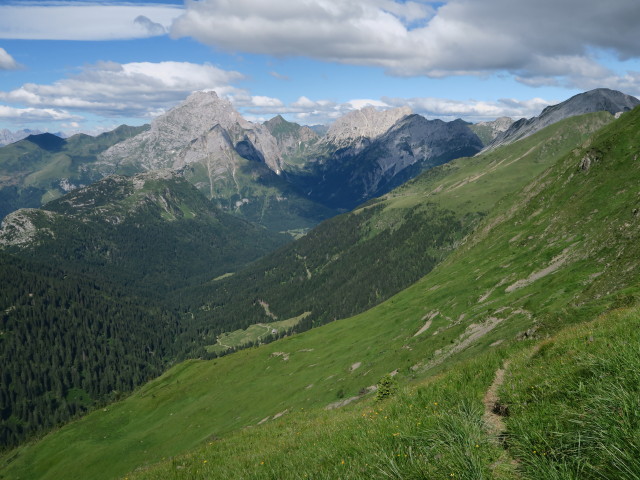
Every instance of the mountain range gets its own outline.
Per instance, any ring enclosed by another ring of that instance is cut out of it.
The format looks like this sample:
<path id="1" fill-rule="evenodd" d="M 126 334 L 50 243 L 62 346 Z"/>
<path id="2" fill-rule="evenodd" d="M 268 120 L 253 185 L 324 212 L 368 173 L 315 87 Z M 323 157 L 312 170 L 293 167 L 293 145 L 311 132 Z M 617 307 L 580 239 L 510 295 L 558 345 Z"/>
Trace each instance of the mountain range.
<path id="1" fill-rule="evenodd" d="M 169 168 L 179 172 L 224 210 L 278 231 L 300 232 L 364 200 L 385 192 L 424 169 L 460 155 L 476 153 L 483 144 L 463 123 L 447 124 L 412 115 L 408 108 L 379 111 L 371 107 L 350 113 L 339 119 L 321 136 L 312 130 L 277 117 L 263 124 L 247 122 L 229 103 L 212 92 L 196 92 L 179 105 L 158 118 L 149 126 L 132 128 L 123 126 L 97 137 L 77 135 L 64 140 L 50 134 L 33 135 L 0 149 L 0 194 L 2 201 L 1 217 L 20 207 L 37 207 L 69 191 L 111 174 L 129 175 L 157 169 Z M 385 151 L 386 159 L 379 162 L 380 151 Z"/>
<path id="2" fill-rule="evenodd" d="M 0 148 L 0 218 L 21 207 L 36 208 L 72 190 L 89 184 L 101 178 L 92 171 L 92 163 L 96 161 L 96 155 L 110 146 L 142 131 L 149 127 L 131 127 L 123 125 L 112 131 L 93 137 L 83 134 L 77 134 L 67 139 L 48 133 L 30 135 L 19 141 Z"/>
<path id="3" fill-rule="evenodd" d="M 246 121 L 227 100 L 219 98 L 215 92 L 195 92 L 181 104 L 155 119 L 150 126 L 132 128 L 124 126 L 94 138 L 80 134 L 60 142 L 50 134 L 34 135 L 0 149 L 0 196 L 3 201 L 2 216 L 20 207 L 37 207 L 69 190 L 115 173 L 129 175 L 157 169 L 169 168 L 180 173 L 222 209 L 276 231 L 286 231 L 295 235 L 342 211 L 347 211 L 371 198 L 384 194 L 423 171 L 458 157 L 471 156 L 483 149 L 488 150 L 523 137 L 571 115 L 603 110 L 615 113 L 628 110 L 638 102 L 632 97 L 605 89 L 597 89 L 574 97 L 556 106 L 545 109 L 539 117 L 515 122 L 505 118 L 473 125 L 459 120 L 452 122 L 428 120 L 405 107 L 381 111 L 371 107 L 351 112 L 336 120 L 323 135 L 277 116 L 263 125 Z"/>
<path id="4" fill-rule="evenodd" d="M 99 149 L 90 137 L 86 177 L 100 180 L 74 189 L 39 208 L 11 211 L 0 227 L 0 267 L 5 279 L 0 296 L 0 358 L 5 366 L 0 377 L 0 438 L 7 451 L 0 456 L 0 475 L 9 478 L 296 478 L 314 475 L 329 478 L 625 478 L 640 471 L 633 443 L 639 432 L 633 413 L 640 407 L 633 372 L 640 368 L 635 347 L 640 281 L 638 238 L 637 158 L 640 109 L 625 112 L 638 100 L 600 89 L 573 98 L 522 124 L 531 128 L 524 133 L 506 118 L 483 124 L 429 121 L 404 109 L 354 111 L 324 135 L 277 117 L 258 127 L 239 118 L 214 94 L 194 95 L 181 106 L 210 105 L 197 117 L 211 122 L 210 109 L 228 119 L 206 129 L 182 110 L 167 113 L 154 124 L 117 142 L 105 138 Z M 249 207 L 283 186 L 331 217 L 295 240 L 271 230 L 291 230 L 283 223 L 266 228 L 247 222 Z M 51 154 L 33 159 L 42 177 L 52 156 L 69 171 L 83 163 L 65 157 L 70 140 L 37 136 L 10 146 Z M 226 182 L 245 194 L 237 208 L 212 195 L 212 186 Z M 179 123 L 198 137 L 158 145 Z M 194 183 L 196 172 L 208 166 L 222 173 Z M 244 190 L 237 170 L 249 171 Z M 264 145 L 275 147 L 273 157 L 261 152 Z M 503 142 L 478 154 L 492 137 L 494 142 Z M 259 177 L 263 191 L 248 181 Z"/>

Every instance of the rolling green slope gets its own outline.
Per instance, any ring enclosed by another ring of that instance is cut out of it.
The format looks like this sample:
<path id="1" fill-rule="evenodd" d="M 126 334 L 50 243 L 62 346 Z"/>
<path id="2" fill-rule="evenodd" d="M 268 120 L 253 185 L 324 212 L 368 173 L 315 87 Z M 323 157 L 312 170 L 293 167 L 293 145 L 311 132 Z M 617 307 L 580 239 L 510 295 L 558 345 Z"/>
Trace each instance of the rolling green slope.
<path id="1" fill-rule="evenodd" d="M 544 341 L 521 342 L 510 348 L 487 351 L 451 367 L 445 374 L 414 382 L 382 401 L 371 398 L 337 411 L 316 411 L 298 410 L 283 418 L 257 428 L 240 431 L 221 439 L 209 440 L 193 452 L 132 473 L 124 477 L 133 480 L 236 478 L 297 478 L 384 479 L 453 478 L 475 480 L 480 478 L 506 480 L 637 478 L 640 471 L 637 412 L 640 407 L 638 375 L 640 360 L 637 351 L 640 309 L 635 308 L 611 312 L 585 324 L 563 330 Z M 494 414 L 493 409 L 509 413 L 507 417 Z"/>
<path id="2" fill-rule="evenodd" d="M 35 444 L 18 449 L 4 457 L 6 478 L 52 478 L 67 477 L 115 478 L 142 466 L 211 442 L 204 453 L 164 464 L 158 473 L 140 474 L 152 478 L 163 478 L 163 471 L 182 479 L 229 476 L 235 463 L 246 478 L 298 478 L 306 473 L 330 479 L 352 458 L 354 463 L 341 478 L 364 478 L 387 473 L 401 479 L 406 464 L 422 465 L 422 476 L 431 475 L 426 460 L 443 463 L 437 473 L 479 479 L 478 472 L 498 478 L 510 478 L 509 465 L 499 448 L 492 447 L 484 426 L 481 400 L 502 357 L 527 344 L 513 341 L 556 333 L 562 326 L 588 319 L 606 308 L 635 303 L 640 291 L 639 198 L 640 110 L 636 109 L 599 131 L 590 141 L 570 152 L 517 193 L 502 199 L 464 244 L 419 282 L 377 307 L 355 317 L 343 320 L 264 346 L 211 361 L 191 361 L 177 366 L 127 399 L 65 427 Z M 305 442 L 332 444 L 339 426 L 331 421 L 338 414 L 319 410 L 364 394 L 387 373 L 397 370 L 397 382 L 427 379 L 425 384 L 379 407 L 371 404 L 354 414 L 333 453 Z M 358 445 L 363 436 L 384 447 L 374 459 L 385 462 L 388 470 L 370 469 Z M 371 416 L 371 407 L 389 421 L 390 429 L 359 429 L 355 417 Z M 242 459 L 218 457 L 230 445 L 254 446 L 254 453 L 245 451 Z M 279 437 L 299 425 L 304 441 L 298 449 Z M 441 452 L 422 451 L 415 439 L 418 433 L 441 447 Z M 409 430 L 400 413 L 417 407 L 425 416 L 408 417 L 417 427 Z M 218 437 L 246 426 L 255 427 L 237 434 L 242 440 L 216 441 Z M 279 435 L 273 440 L 260 442 L 266 432 Z M 281 428 L 256 426 L 275 421 Z M 284 446 L 278 453 L 263 444 Z M 600 352 L 611 351 L 606 342 L 600 345 Z M 273 460 L 280 465 L 259 470 Z M 428 428 L 418 428 L 422 418 Z M 447 407 L 442 413 L 432 407 Z"/>

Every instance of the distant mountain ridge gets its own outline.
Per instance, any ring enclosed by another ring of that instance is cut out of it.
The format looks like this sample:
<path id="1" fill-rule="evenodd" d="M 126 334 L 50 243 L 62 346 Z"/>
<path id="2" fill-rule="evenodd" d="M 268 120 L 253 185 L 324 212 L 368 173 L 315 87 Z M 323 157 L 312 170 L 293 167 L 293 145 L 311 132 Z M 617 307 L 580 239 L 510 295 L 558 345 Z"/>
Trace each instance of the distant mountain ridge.
<path id="1" fill-rule="evenodd" d="M 380 111 L 373 107 L 365 107 L 359 110 L 355 110 L 350 112 L 336 120 L 329 128 L 323 139 L 326 143 L 342 146 L 346 145 L 350 146 L 358 142 L 366 140 L 374 140 L 382 135 L 395 125 L 399 121 L 405 117 L 413 113 L 409 107 L 402 107 L 385 110 Z"/>
<path id="2" fill-rule="evenodd" d="M 36 208 L 74 189 L 90 184 L 103 177 L 94 171 L 93 166 L 98 154 L 109 147 L 148 128 L 148 126 L 134 127 L 123 125 L 113 130 L 94 137 L 84 134 L 77 134 L 65 139 L 49 133 L 31 134 L 23 139 L 0 148 L 0 219 L 9 213 L 20 208 Z"/>
<path id="3" fill-rule="evenodd" d="M 429 168 L 462 156 L 473 156 L 532 134 L 546 126 L 573 115 L 604 110 L 613 113 L 631 109 L 640 101 L 622 93 L 606 89 L 598 89 L 575 96 L 555 106 L 545 108 L 540 116 L 515 122 L 506 117 L 473 125 L 458 119 L 452 123 L 425 119 L 405 107 L 384 110 L 368 107 L 345 114 L 325 130 L 302 126 L 278 116 L 262 124 L 249 122 L 225 99 L 212 92 L 195 92 L 179 105 L 154 120 L 150 126 L 121 128 L 97 137 L 77 135 L 60 141 L 50 134 L 36 135 L 0 149 L 0 218 L 19 207 L 38 207 L 68 191 L 112 174 L 129 175 L 166 168 L 179 172 L 218 206 L 228 212 L 276 231 L 285 231 L 298 235 L 325 219 L 385 193 Z"/>
<path id="4" fill-rule="evenodd" d="M 382 195 L 425 170 L 462 156 L 471 156 L 483 149 L 483 143 L 464 120 L 445 122 L 441 120 L 429 120 L 406 109 L 395 109 L 381 121 L 372 125 L 371 118 L 373 111 L 368 109 L 368 115 L 350 115 L 352 121 L 344 123 L 330 135 L 331 131 L 319 142 L 317 152 L 301 172 L 291 171 L 287 177 L 314 200 L 333 208 L 348 210 L 374 197 Z M 383 130 L 390 123 L 390 128 Z"/>
<path id="5" fill-rule="evenodd" d="M 484 150 L 492 150 L 501 145 L 508 144 L 532 134 L 547 126 L 566 118 L 578 115 L 600 111 L 606 111 L 612 114 L 629 111 L 640 104 L 640 100 L 636 98 L 614 90 L 603 88 L 598 88 L 574 96 L 559 104 L 546 107 L 539 116 L 516 121 L 505 131 L 497 136 Z"/>
<path id="6" fill-rule="evenodd" d="M 15 131 L 11 131 L 7 129 L 2 129 L 0 132 L 0 147 L 19 141 L 31 135 L 37 135 L 45 133 L 39 130 L 24 129 Z M 64 135 L 60 132 L 54 134 L 59 137 L 64 138 Z"/>
<path id="7" fill-rule="evenodd" d="M 119 284 L 158 292 L 164 289 L 173 290 L 197 279 L 209 279 L 235 269 L 267 253 L 289 240 L 288 236 L 273 233 L 221 211 L 183 177 L 167 168 L 129 177 L 119 175 L 109 176 L 86 187 L 75 190 L 39 209 L 20 209 L 6 216 L 0 227 L 0 249 L 47 263 L 53 261 L 72 269 L 77 268 L 81 271 L 119 280 Z"/>

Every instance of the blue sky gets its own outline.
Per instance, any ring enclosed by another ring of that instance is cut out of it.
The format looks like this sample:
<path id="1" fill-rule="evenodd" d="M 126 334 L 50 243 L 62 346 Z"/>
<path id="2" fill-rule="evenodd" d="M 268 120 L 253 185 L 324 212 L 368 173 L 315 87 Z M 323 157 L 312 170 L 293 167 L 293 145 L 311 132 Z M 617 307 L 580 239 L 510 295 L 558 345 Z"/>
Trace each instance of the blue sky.
<path id="1" fill-rule="evenodd" d="M 489 120 L 505 115 L 516 118 L 537 115 L 542 108 L 594 87 L 607 87 L 640 96 L 640 2 L 636 0 L 595 1 L 585 0 L 450 0 L 445 2 L 385 0 L 172 0 L 161 1 L 0 0 L 0 128 L 97 133 L 123 124 L 143 124 L 185 99 L 192 91 L 213 89 L 230 100 L 249 120 L 262 121 L 278 114 L 302 124 L 327 123 L 352 109 L 368 105 L 384 108 L 406 105 L 427 118 Z"/>

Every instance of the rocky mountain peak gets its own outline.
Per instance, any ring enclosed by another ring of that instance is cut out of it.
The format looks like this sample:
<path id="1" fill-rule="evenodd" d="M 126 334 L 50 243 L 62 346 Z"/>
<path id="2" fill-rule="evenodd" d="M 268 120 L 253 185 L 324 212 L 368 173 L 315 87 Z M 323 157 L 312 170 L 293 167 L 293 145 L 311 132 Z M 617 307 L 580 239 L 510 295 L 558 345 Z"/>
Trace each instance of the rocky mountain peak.
<path id="1" fill-rule="evenodd" d="M 318 140 L 319 135 L 306 126 L 302 126 L 296 123 L 285 120 L 281 115 L 277 115 L 263 124 L 269 131 L 276 141 L 283 154 L 289 155 L 295 152 L 300 153 L 300 149 L 304 150 L 308 143 Z"/>
<path id="2" fill-rule="evenodd" d="M 239 125 L 244 128 L 250 128 L 251 124 L 239 114 L 228 100 L 221 98 L 213 91 L 199 91 L 191 94 L 186 100 L 159 117 L 152 123 L 150 133 L 167 134 L 172 135 L 174 141 L 181 141 L 187 142 L 204 134 L 215 125 L 219 125 L 227 130 Z"/>
<path id="3" fill-rule="evenodd" d="M 276 115 L 276 116 L 265 122 L 263 123 L 269 128 L 271 128 L 276 127 L 283 124 L 289 123 L 280 115 Z"/>
<path id="4" fill-rule="evenodd" d="M 372 140 L 379 137 L 386 132 L 397 122 L 404 117 L 413 113 L 409 107 L 402 107 L 384 110 L 379 110 L 373 107 L 366 107 L 359 110 L 355 110 L 346 114 L 338 119 L 332 124 L 324 138 L 326 142 L 339 144 L 363 138 Z"/>
<path id="5" fill-rule="evenodd" d="M 488 145 L 499 135 L 506 131 L 515 121 L 509 117 L 500 117 L 495 120 L 480 122 L 469 125 L 470 129 L 475 132 L 482 141 L 484 145 Z"/>
<path id="6" fill-rule="evenodd" d="M 219 97 L 214 91 L 199 91 L 193 93 L 183 102 L 157 118 L 153 121 L 149 130 L 125 141 L 115 145 L 101 155 L 100 160 L 106 166 L 104 174 L 116 171 L 121 164 L 135 163 L 138 170 L 151 170 L 161 168 L 181 168 L 184 164 L 185 158 L 197 158 L 185 152 L 200 138 L 208 136 L 212 129 L 218 127 L 226 131 L 233 144 L 251 142 L 254 147 L 262 151 L 264 161 L 272 170 L 279 172 L 281 160 L 275 140 L 264 125 L 254 124 L 246 120 L 235 110 L 230 101 Z"/>
<path id="7" fill-rule="evenodd" d="M 503 116 L 491 121 L 480 122 L 476 123 L 476 125 L 489 127 L 493 130 L 497 132 L 501 132 L 506 130 L 514 123 L 513 119 L 509 117 Z"/>

